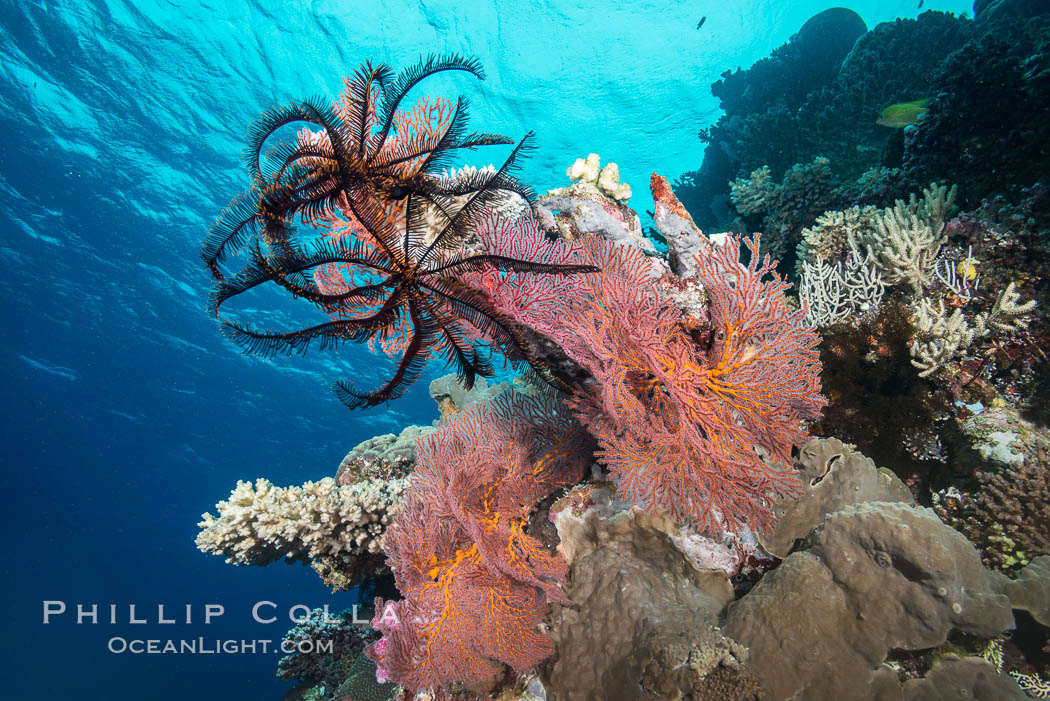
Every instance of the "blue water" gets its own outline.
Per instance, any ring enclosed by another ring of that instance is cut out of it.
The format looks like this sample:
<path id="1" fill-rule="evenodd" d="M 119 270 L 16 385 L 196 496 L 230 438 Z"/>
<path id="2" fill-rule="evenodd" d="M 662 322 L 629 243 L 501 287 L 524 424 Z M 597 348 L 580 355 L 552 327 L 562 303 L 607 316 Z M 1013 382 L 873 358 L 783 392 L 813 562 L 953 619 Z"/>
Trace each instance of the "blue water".
<path id="1" fill-rule="evenodd" d="M 338 91 L 342 77 L 367 58 L 403 67 L 429 51 L 478 55 L 489 74 L 484 84 L 462 76 L 429 80 L 428 91 L 473 100 L 474 128 L 517 136 L 536 130 L 539 148 L 523 175 L 539 191 L 565 184 L 565 167 L 593 150 L 618 163 L 640 213 L 651 208 L 647 181 L 654 170 L 672 178 L 699 166 L 703 148 L 695 133 L 719 116 L 708 86 L 726 69 L 749 65 L 786 40 L 807 18 L 829 6 L 816 2 L 562 3 L 515 2 L 465 3 L 230 1 L 1 1 L 0 10 L 0 306 L 4 508 L 8 545 L 3 561 L 4 699 L 278 699 L 289 685 L 274 677 L 277 655 L 120 655 L 106 651 L 110 637 L 279 639 L 290 623 L 254 624 L 249 607 L 259 600 L 275 601 L 282 617 L 293 604 L 347 606 L 354 595 L 332 596 L 306 567 L 237 568 L 195 550 L 196 521 L 240 480 L 264 476 L 281 485 L 332 475 L 345 451 L 364 438 L 435 418 L 424 380 L 388 408 L 351 414 L 326 390 L 330 380 L 352 376 L 363 387 L 379 382 L 381 369 L 364 348 L 269 363 L 240 355 L 203 311 L 209 280 L 198 258 L 198 246 L 214 216 L 247 181 L 238 156 L 247 124 L 275 102 Z M 916 15 L 918 3 L 869 0 L 850 4 L 869 24 Z M 100 606 L 99 624 L 77 624 L 69 613 L 43 626 L 43 601 Z M 156 624 L 157 603 L 179 611 L 193 603 L 193 624 Z M 969 12 L 970 3 L 929 0 L 922 8 Z M 226 605 L 220 622 L 202 625 L 204 603 Z M 127 624 L 129 604 L 150 617 L 145 625 Z M 108 625 L 108 604 L 118 604 L 121 624 Z"/>

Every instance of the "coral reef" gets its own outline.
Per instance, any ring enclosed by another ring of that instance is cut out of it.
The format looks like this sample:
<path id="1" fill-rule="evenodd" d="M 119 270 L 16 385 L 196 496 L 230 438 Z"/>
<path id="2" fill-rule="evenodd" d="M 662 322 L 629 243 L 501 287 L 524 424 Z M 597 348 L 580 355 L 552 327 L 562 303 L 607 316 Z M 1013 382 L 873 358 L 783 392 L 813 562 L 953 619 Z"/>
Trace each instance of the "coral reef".
<path id="1" fill-rule="evenodd" d="M 619 172 L 614 163 L 599 171 L 599 160 L 597 154 L 592 154 L 586 159 L 580 159 L 568 169 L 567 175 L 576 182 L 570 186 L 551 190 L 536 200 L 536 210 L 541 228 L 568 241 L 575 241 L 588 234 L 598 235 L 613 241 L 638 247 L 646 252 L 655 253 L 655 245 L 644 236 L 639 216 L 625 203 L 631 192 L 630 187 L 618 182 Z"/>
<path id="2" fill-rule="evenodd" d="M 945 222 L 955 200 L 956 187 L 950 189 L 934 184 L 924 190 L 921 202 L 913 194 L 907 203 L 899 199 L 893 206 L 873 215 L 874 227 L 855 230 L 849 246 L 854 250 L 864 250 L 890 284 L 907 285 L 917 298 L 932 284 L 934 264 L 944 242 Z"/>
<path id="3" fill-rule="evenodd" d="M 801 234 L 802 240 L 798 247 L 797 258 L 799 264 L 808 263 L 815 263 L 820 260 L 833 261 L 844 259 L 851 253 L 850 241 L 859 240 L 860 233 L 874 228 L 877 211 L 875 207 L 869 205 L 864 207 L 853 206 L 844 210 L 827 211 L 817 217 L 812 227 L 804 228 Z"/>
<path id="4" fill-rule="evenodd" d="M 730 194 L 726 184 L 768 165 L 771 179 L 818 156 L 829 158 L 837 184 L 882 207 L 901 195 L 934 180 L 959 183 L 961 204 L 972 208 L 986 198 L 1003 195 L 1016 202 L 1022 190 L 1044 177 L 1039 165 L 1047 161 L 1050 136 L 1041 114 L 1050 94 L 1045 67 L 1049 48 L 1045 40 L 1050 14 L 1043 3 L 1021 3 L 979 2 L 978 22 L 936 11 L 881 24 L 856 39 L 837 62 L 817 63 L 812 75 L 796 80 L 798 52 L 782 47 L 744 72 L 728 73 L 711 87 L 726 113 L 699 135 L 708 144 L 700 170 L 684 174 L 674 187 L 702 228 L 725 227 L 730 221 L 724 204 Z M 890 104 L 928 99 L 926 110 L 916 124 L 891 130 L 876 123 L 876 116 Z M 820 38 L 836 56 L 852 33 L 843 28 L 841 36 Z M 850 184 L 872 169 L 881 169 L 880 182 Z M 1001 119 L 1001 109 L 1009 109 L 1010 119 Z"/>
<path id="5" fill-rule="evenodd" d="M 509 388 L 509 384 L 505 382 L 490 386 L 484 378 L 478 378 L 472 389 L 465 388 L 458 380 L 457 375 L 447 375 L 431 381 L 429 388 L 429 394 L 436 402 L 442 418 L 459 411 L 467 410 L 476 405 L 490 400 Z"/>
<path id="6" fill-rule="evenodd" d="M 1000 676 L 992 665 L 985 661 L 974 657 L 959 658 L 953 657 L 941 658 L 921 679 L 910 679 L 903 684 L 904 701 L 947 701 L 957 699 L 973 699 L 977 701 L 1024 701 L 1027 697 L 1021 689 L 1007 681 L 1007 677 Z"/>
<path id="7" fill-rule="evenodd" d="M 849 321 L 854 322 L 872 317 L 877 313 L 885 292 L 886 286 L 877 267 L 856 255 L 851 255 L 845 261 L 839 260 L 832 264 L 820 259 L 813 263 L 802 261 L 800 265 L 798 294 L 801 302 L 805 305 L 807 321 L 815 327 L 824 328 Z"/>
<path id="8" fill-rule="evenodd" d="M 971 451 L 962 455 L 969 462 L 964 465 L 967 472 L 976 473 L 973 491 L 956 491 L 950 495 L 945 489 L 935 501 L 938 512 L 946 522 L 957 528 L 979 547 L 987 566 L 1015 572 L 1039 555 L 1050 555 L 1050 431 L 1030 424 L 1006 406 L 986 409 L 966 420 L 962 427 Z"/>
<path id="9" fill-rule="evenodd" d="M 281 648 L 293 650 L 278 662 L 277 676 L 286 680 L 299 680 L 313 685 L 322 684 L 333 687 L 339 684 L 346 672 L 344 666 L 350 665 L 362 652 L 368 641 L 363 632 L 353 625 L 351 611 L 346 611 L 334 616 L 328 616 L 323 609 L 314 609 L 284 635 Z M 319 649 L 327 650 L 323 654 Z"/>
<path id="10" fill-rule="evenodd" d="M 795 165 L 784 174 L 781 183 L 774 182 L 768 165 L 753 171 L 748 179 L 739 178 L 730 184 L 730 200 L 738 213 L 761 225 L 750 227 L 766 233 L 768 251 L 789 269 L 794 265 L 792 259 L 801 240 L 803 227 L 811 223 L 816 214 L 829 208 L 840 196 L 827 158 L 818 155 L 811 163 Z"/>
<path id="11" fill-rule="evenodd" d="M 632 195 L 631 187 L 627 184 L 619 181 L 619 169 L 616 163 L 609 163 L 604 167 L 600 167 L 600 158 L 598 154 L 592 153 L 585 159 L 578 159 L 567 169 L 566 174 L 571 180 L 595 186 L 600 192 L 617 201 L 626 202 Z"/>
<path id="12" fill-rule="evenodd" d="M 347 83 L 341 102 L 330 107 L 315 99 L 270 110 L 249 132 L 249 168 L 255 184 L 221 215 L 201 253 L 215 280 L 209 307 L 218 319 L 226 303 L 248 291 L 271 283 L 316 306 L 333 320 L 292 331 L 266 331 L 224 318 L 222 330 L 247 353 L 268 357 L 305 352 L 312 347 L 335 348 L 348 341 L 367 341 L 401 357 L 391 378 L 378 389 L 362 391 L 346 380 L 333 386 L 341 401 L 352 409 L 374 406 L 398 397 L 419 377 L 431 355 L 442 354 L 469 388 L 476 377 L 494 374 L 488 356 L 491 343 L 515 361 L 527 363 L 549 383 L 558 379 L 528 351 L 527 342 L 457 279 L 457 275 L 487 268 L 520 273 L 566 275 L 595 271 L 587 266 L 558 266 L 504 256 L 473 256 L 461 248 L 485 218 L 505 206 L 509 192 L 528 203 L 533 197 L 530 190 L 511 175 L 532 134 L 520 140 L 499 169 L 462 171 L 454 179 L 436 174 L 437 165 L 459 150 L 513 142 L 497 134 L 466 134 L 466 104 L 460 99 L 450 111 L 422 100 L 409 115 L 398 109 L 409 89 L 426 77 L 444 71 L 464 71 L 481 78 L 481 68 L 474 60 L 450 56 L 429 58 L 395 76 L 389 66 L 364 64 Z M 321 129 L 316 133 L 304 128 L 293 143 L 280 142 L 270 151 L 278 163 L 263 162 L 263 149 L 277 130 L 298 121 Z M 221 264 L 237 251 L 245 252 L 249 261 L 237 274 L 227 275 Z M 300 220 L 326 233 L 321 242 L 297 229 Z"/>
<path id="13" fill-rule="evenodd" d="M 348 453 L 334 478 L 287 488 L 244 481 L 200 523 L 198 547 L 237 564 L 308 561 L 334 588 L 378 589 L 392 572 L 400 598 L 376 597 L 372 634 L 310 617 L 287 637 L 338 641 L 335 654 L 290 654 L 278 667 L 302 698 L 387 698 L 396 682 L 405 699 L 573 700 L 1022 698 L 1045 685 L 1050 594 L 1050 434 L 1019 414 L 1020 399 L 1033 396 L 1047 323 L 1031 318 L 1050 296 L 1040 259 L 1050 198 L 1012 154 L 998 154 L 1005 188 L 1024 199 L 987 199 L 978 210 L 955 215 L 953 205 L 989 195 L 988 172 L 965 174 L 963 193 L 942 169 L 978 166 L 983 114 L 971 133 L 950 121 L 973 107 L 974 91 L 945 94 L 963 71 L 1001 66 L 1006 80 L 990 92 L 1002 98 L 1023 90 L 1026 107 L 1045 92 L 1044 45 L 1031 38 L 1041 25 L 1000 33 L 998 4 L 976 22 L 932 12 L 867 31 L 848 9 L 823 12 L 769 60 L 716 85 L 728 114 L 704 135 L 724 176 L 721 193 L 741 217 L 732 226 L 765 234 L 703 234 L 716 215 L 689 213 L 663 176 L 651 175 L 654 228 L 644 232 L 617 167 L 592 154 L 568 167 L 571 184 L 536 199 L 511 173 L 525 142 L 500 166 L 437 171 L 458 150 L 510 140 L 464 132 L 464 104 L 424 98 L 410 111 L 397 107 L 411 87 L 436 71 L 480 72 L 475 63 L 453 57 L 425 61 L 401 75 L 365 64 L 335 106 L 299 102 L 266 114 L 251 136 L 253 188 L 223 216 L 203 253 L 215 279 L 212 312 L 240 294 L 271 283 L 325 312 L 328 322 L 296 332 L 262 332 L 230 320 L 226 328 L 250 351 L 265 355 L 360 340 L 399 360 L 391 380 L 373 392 L 340 387 L 345 404 L 365 408 L 399 396 L 434 355 L 443 355 L 458 372 L 430 383 L 440 420 L 364 441 Z M 274 130 L 295 120 L 312 125 L 275 149 L 277 164 L 258 161 Z M 996 142 L 1013 149 L 1042 128 L 1026 114 Z M 493 351 L 506 357 L 520 374 L 491 386 Z M 916 102 L 906 119 L 874 121 L 886 105 Z M 244 271 L 226 275 L 235 250 L 249 257 Z M 786 296 L 792 273 L 800 275 L 798 306 Z M 941 155 L 935 134 L 961 153 Z"/>
<path id="14" fill-rule="evenodd" d="M 1035 558 L 1021 570 L 1017 577 L 1007 585 L 1007 594 L 1014 609 L 1023 610 L 1031 614 L 1035 621 L 1050 628 L 1050 556 L 1044 555 Z"/>
<path id="15" fill-rule="evenodd" d="M 740 265 L 740 240 L 732 239 L 722 246 L 708 248 L 695 262 L 698 278 L 706 288 L 713 334 L 701 343 L 690 334 L 690 322 L 679 309 L 666 305 L 651 291 L 650 263 L 635 249 L 592 238 L 578 253 L 602 269 L 602 275 L 583 278 L 577 295 L 562 294 L 541 314 L 535 314 L 514 287 L 504 291 L 492 289 L 493 306 L 554 341 L 577 364 L 589 372 L 595 383 L 572 397 L 572 406 L 600 443 L 602 459 L 628 498 L 651 509 L 662 508 L 702 530 L 706 527 L 770 527 L 768 493 L 790 493 L 798 487 L 790 471 L 790 448 L 804 439 L 799 421 L 816 416 L 823 402 L 816 379 L 815 335 L 802 322 L 803 313 L 786 308 L 783 295 L 786 284 L 779 277 L 763 280 L 774 269 L 770 257 L 760 258 L 757 240 L 745 242 L 752 252 L 748 266 Z M 757 444 L 766 448 L 773 459 L 762 463 L 751 447 Z M 711 398 L 700 403 L 693 399 L 697 394 Z"/>
<path id="16" fill-rule="evenodd" d="M 1048 176 L 1044 164 L 1050 161 L 1050 126 L 1041 116 L 1050 98 L 1050 43 L 1045 39 L 1050 32 L 1050 10 L 1043 6 L 1042 17 L 1019 21 L 1007 20 L 991 23 L 987 30 L 947 57 L 927 95 L 936 95 L 914 136 L 904 142 L 903 171 L 912 183 L 949 179 L 959 185 L 964 207 L 977 206 L 982 199 L 1000 194 L 1014 200 L 1024 188 Z M 1009 106 L 1010 119 L 1001 120 L 990 105 Z"/>
<path id="17" fill-rule="evenodd" d="M 650 182 L 654 203 L 653 219 L 656 228 L 664 238 L 668 248 L 668 262 L 672 272 L 682 277 L 689 277 L 695 275 L 694 263 L 707 239 L 695 224 L 691 216 L 674 194 L 667 179 L 653 172 Z"/>
<path id="18" fill-rule="evenodd" d="M 300 487 L 277 487 L 264 478 L 253 483 L 240 480 L 228 499 L 215 505 L 219 516 L 204 513 L 196 543 L 200 551 L 221 555 L 232 564 L 261 566 L 279 561 L 311 563 L 331 586 L 348 589 L 381 572 L 383 567 L 381 539 L 404 495 L 406 480 L 363 480 L 347 486 L 339 485 L 331 478 L 306 483 Z"/>

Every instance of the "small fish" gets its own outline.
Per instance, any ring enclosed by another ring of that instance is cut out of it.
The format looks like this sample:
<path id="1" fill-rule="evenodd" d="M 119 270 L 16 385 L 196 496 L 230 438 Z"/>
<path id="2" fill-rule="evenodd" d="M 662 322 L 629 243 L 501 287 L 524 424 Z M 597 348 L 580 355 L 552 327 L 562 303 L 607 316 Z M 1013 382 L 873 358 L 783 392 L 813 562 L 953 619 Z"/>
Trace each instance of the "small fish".
<path id="1" fill-rule="evenodd" d="M 924 2 L 924 0 L 919 0 L 919 2 L 917 8 L 918 9 L 922 9 Z"/>
<path id="2" fill-rule="evenodd" d="M 706 21 L 707 17 L 703 16 L 698 23 L 696 28 L 698 30 L 703 26 Z"/>
<path id="3" fill-rule="evenodd" d="M 929 98 L 919 100 L 897 103 L 889 106 L 883 110 L 876 123 L 883 126 L 898 128 L 915 124 L 919 116 L 925 113 Z"/>

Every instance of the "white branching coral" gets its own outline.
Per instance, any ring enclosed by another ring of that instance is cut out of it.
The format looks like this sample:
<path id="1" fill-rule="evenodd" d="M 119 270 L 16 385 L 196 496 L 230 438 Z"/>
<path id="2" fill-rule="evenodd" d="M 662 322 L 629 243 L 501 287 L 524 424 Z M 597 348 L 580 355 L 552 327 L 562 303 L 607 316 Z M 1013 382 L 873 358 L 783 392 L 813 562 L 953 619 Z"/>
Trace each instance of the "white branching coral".
<path id="1" fill-rule="evenodd" d="M 1000 294 L 988 316 L 988 325 L 1000 331 L 1011 332 L 1027 328 L 1026 315 L 1033 310 L 1036 305 L 1035 299 L 1024 303 L 1020 303 L 1020 296 L 1017 292 L 1015 282 L 1011 282 Z"/>
<path id="2" fill-rule="evenodd" d="M 960 308 L 955 309 L 950 316 L 946 315 L 943 300 L 935 308 L 929 299 L 921 298 L 915 308 L 915 333 L 910 346 L 912 364 L 920 370 L 919 375 L 923 377 L 929 376 L 949 361 L 963 353 L 975 339 L 987 334 L 984 315 L 976 316 L 972 327 Z"/>
<path id="3" fill-rule="evenodd" d="M 878 212 L 874 218 L 875 228 L 853 234 L 851 248 L 866 250 L 881 270 L 888 284 L 908 285 L 917 297 L 931 284 L 934 265 L 944 241 L 945 220 L 954 202 L 956 190 L 934 184 L 923 191 L 923 200 L 918 200 L 913 194 L 908 203 L 898 200 L 893 207 Z"/>
<path id="4" fill-rule="evenodd" d="M 854 206 L 845 210 L 827 211 L 818 216 L 813 226 L 802 230 L 802 240 L 798 248 L 799 270 L 804 262 L 813 263 L 818 260 L 832 261 L 839 260 L 850 252 L 850 241 L 855 241 L 866 232 L 872 230 L 878 210 L 872 206 L 859 207 Z"/>
<path id="5" fill-rule="evenodd" d="M 881 303 L 885 288 L 878 269 L 868 261 L 852 255 L 845 262 L 839 261 L 833 264 L 821 259 L 813 263 L 801 261 L 799 296 L 806 303 L 808 322 L 820 328 L 852 319 L 857 319 L 875 312 Z"/>
<path id="6" fill-rule="evenodd" d="M 283 559 L 289 562 L 309 562 L 342 571 L 346 577 L 361 567 L 355 559 L 381 555 L 381 539 L 394 513 L 402 501 L 407 480 L 364 480 L 348 486 L 340 486 L 331 477 L 315 482 L 307 482 L 300 487 L 277 487 L 264 478 L 255 482 L 239 481 L 228 499 L 215 505 L 219 516 L 204 513 L 196 543 L 200 551 L 223 555 L 229 563 L 241 565 L 265 565 Z"/>
<path id="7" fill-rule="evenodd" d="M 913 365 L 920 370 L 919 375 L 925 377 L 935 372 L 946 363 L 961 355 L 970 347 L 974 340 L 990 334 L 994 330 L 1008 332 L 1020 330 L 1028 326 L 1024 317 L 1036 306 L 1034 299 L 1022 304 L 1012 281 L 1000 294 L 990 312 L 978 314 L 971 321 L 957 308 L 948 316 L 942 300 L 936 307 L 926 298 L 920 299 L 915 308 L 915 333 L 910 349 Z"/>

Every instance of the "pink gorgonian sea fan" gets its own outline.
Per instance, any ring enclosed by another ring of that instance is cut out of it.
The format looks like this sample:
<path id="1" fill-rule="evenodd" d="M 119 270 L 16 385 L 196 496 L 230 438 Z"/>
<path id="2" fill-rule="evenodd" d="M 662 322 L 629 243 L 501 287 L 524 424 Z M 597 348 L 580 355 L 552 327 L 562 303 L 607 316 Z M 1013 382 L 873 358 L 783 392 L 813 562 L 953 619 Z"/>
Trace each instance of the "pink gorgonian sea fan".
<path id="1" fill-rule="evenodd" d="M 487 276 L 479 285 L 497 309 L 553 341 L 594 379 L 572 395 L 569 403 L 599 442 L 599 455 L 628 499 L 649 509 L 662 509 L 700 530 L 752 528 L 769 531 L 773 526 L 772 504 L 778 496 L 795 494 L 800 486 L 792 464 L 791 448 L 806 440 L 805 422 L 818 417 L 825 403 L 819 380 L 818 334 L 805 322 L 804 311 L 790 308 L 783 293 L 790 285 L 775 272 L 775 262 L 759 253 L 759 236 L 742 241 L 751 254 L 746 264 L 741 263 L 741 238 L 729 237 L 723 245 L 705 245 L 695 261 L 698 278 L 706 289 L 708 318 L 704 324 L 657 296 L 651 264 L 639 250 L 593 237 L 573 243 L 547 242 L 546 259 L 599 266 L 601 274 L 548 282 L 545 288 L 517 287 L 509 276 Z M 488 243 L 496 252 L 520 237 L 491 237 Z"/>
<path id="2" fill-rule="evenodd" d="M 554 400 L 509 393 L 481 406 L 457 414 L 445 426 L 417 443 L 418 463 L 403 506 L 386 535 L 384 545 L 402 600 L 393 603 L 377 600 L 375 626 L 384 636 L 368 653 L 383 676 L 415 691 L 439 688 L 453 681 L 481 689 L 501 676 L 505 664 L 519 672 L 538 663 L 553 651 L 552 643 L 540 629 L 547 612 L 548 600 L 571 603 L 561 588 L 568 571 L 564 560 L 528 533 L 528 518 L 536 502 L 557 488 L 578 482 L 590 456 L 587 432 Z"/>

